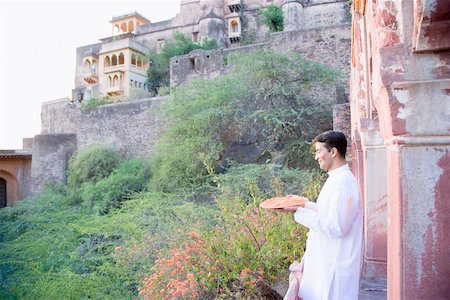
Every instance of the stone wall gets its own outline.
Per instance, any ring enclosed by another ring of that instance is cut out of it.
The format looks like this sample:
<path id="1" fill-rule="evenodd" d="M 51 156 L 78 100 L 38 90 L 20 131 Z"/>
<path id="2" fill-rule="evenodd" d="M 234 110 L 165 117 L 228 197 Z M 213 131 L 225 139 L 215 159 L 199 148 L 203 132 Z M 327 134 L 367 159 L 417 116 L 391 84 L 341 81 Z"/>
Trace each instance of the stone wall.
<path id="1" fill-rule="evenodd" d="M 52 183 L 60 183 L 64 181 L 67 169 L 69 159 L 73 155 L 77 148 L 76 138 L 75 134 L 51 133 L 53 134 L 40 134 L 35 136 L 32 152 L 31 175 L 30 194 L 36 194 L 41 192 L 45 184 Z"/>
<path id="2" fill-rule="evenodd" d="M 171 85 L 174 86 L 188 82 L 193 79 L 209 79 L 215 76 L 226 72 L 226 65 L 223 63 L 226 56 L 237 51 L 242 52 L 246 52 L 253 51 L 257 49 L 272 49 L 281 53 L 286 53 L 292 51 L 301 54 L 304 58 L 333 67 L 341 71 L 344 82 L 348 82 L 350 71 L 351 41 L 351 26 L 347 24 L 337 26 L 304 30 L 291 31 L 274 33 L 270 34 L 270 39 L 265 43 L 251 45 L 220 50 L 203 51 L 199 50 L 194 51 L 186 55 L 174 57 L 171 61 Z M 344 93 L 348 93 L 348 89 L 346 85 Z"/>
<path id="3" fill-rule="evenodd" d="M 77 148 L 80 149 L 88 145 L 98 143 L 110 145 L 127 156 L 142 155 L 153 153 L 154 145 L 167 125 L 166 119 L 157 112 L 162 103 L 168 98 L 166 97 L 157 97 L 159 98 L 144 99 L 106 105 L 101 106 L 89 109 L 80 109 L 71 105 L 68 99 L 60 101 L 45 103 L 42 107 L 42 133 L 48 134 L 53 133 L 68 133 L 76 135 L 76 140 Z"/>
<path id="4" fill-rule="evenodd" d="M 305 7 L 304 12 L 304 20 L 305 18 L 304 28 L 307 29 L 335 26 L 338 25 L 351 23 L 351 12 L 350 7 L 347 1 L 316 1 Z"/>

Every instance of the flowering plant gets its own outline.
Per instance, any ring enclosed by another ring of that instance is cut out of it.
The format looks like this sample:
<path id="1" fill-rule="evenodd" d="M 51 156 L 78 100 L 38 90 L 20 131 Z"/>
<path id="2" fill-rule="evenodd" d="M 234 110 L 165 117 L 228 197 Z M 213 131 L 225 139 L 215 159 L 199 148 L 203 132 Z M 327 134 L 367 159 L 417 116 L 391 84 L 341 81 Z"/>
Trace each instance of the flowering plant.
<path id="1" fill-rule="evenodd" d="M 142 280 L 142 285 L 139 289 L 139 294 L 145 299 L 198 299 L 202 292 L 215 289 L 219 281 L 218 276 L 221 265 L 219 260 L 213 261 L 206 249 L 204 240 L 195 232 L 191 232 L 188 236 L 188 240 L 180 243 L 177 247 L 173 248 L 166 256 L 162 255 L 158 257 L 153 266 L 150 273 Z"/>

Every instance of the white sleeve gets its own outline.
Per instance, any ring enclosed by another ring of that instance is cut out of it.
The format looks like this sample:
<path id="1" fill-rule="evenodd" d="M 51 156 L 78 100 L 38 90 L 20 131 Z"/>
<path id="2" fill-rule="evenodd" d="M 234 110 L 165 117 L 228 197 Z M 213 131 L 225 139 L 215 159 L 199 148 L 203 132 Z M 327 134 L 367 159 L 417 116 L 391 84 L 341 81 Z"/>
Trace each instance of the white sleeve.
<path id="1" fill-rule="evenodd" d="M 317 211 L 317 203 L 313 202 L 308 200 L 305 204 L 305 208 L 310 209 L 314 211 Z"/>
<path id="2" fill-rule="evenodd" d="M 296 222 L 309 228 L 315 231 L 317 231 L 331 238 L 341 238 L 345 236 L 358 213 L 359 209 L 359 202 L 353 200 L 348 191 L 343 188 L 339 188 L 335 192 L 331 193 L 331 197 L 325 200 L 331 205 L 329 215 L 323 215 L 316 210 L 309 208 L 307 204 L 305 208 L 299 208 L 294 215 L 294 218 Z"/>

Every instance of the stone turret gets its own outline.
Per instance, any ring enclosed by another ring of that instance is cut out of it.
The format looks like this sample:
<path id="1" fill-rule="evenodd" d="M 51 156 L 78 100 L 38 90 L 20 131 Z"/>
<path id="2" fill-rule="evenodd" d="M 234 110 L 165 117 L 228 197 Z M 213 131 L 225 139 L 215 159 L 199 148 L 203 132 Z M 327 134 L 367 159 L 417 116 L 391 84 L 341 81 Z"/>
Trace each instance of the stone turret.
<path id="1" fill-rule="evenodd" d="M 303 29 L 304 27 L 304 9 L 302 1 L 296 0 L 284 0 L 281 5 L 283 13 L 284 21 L 284 30 L 289 31 Z"/>
<path id="2" fill-rule="evenodd" d="M 200 37 L 202 41 L 208 38 L 217 41 L 218 45 L 221 47 L 226 45 L 226 42 L 224 33 L 226 29 L 226 23 L 223 17 L 224 13 L 223 8 L 223 1 L 200 0 L 200 4 L 201 12 L 201 16 L 199 22 L 199 31 Z"/>

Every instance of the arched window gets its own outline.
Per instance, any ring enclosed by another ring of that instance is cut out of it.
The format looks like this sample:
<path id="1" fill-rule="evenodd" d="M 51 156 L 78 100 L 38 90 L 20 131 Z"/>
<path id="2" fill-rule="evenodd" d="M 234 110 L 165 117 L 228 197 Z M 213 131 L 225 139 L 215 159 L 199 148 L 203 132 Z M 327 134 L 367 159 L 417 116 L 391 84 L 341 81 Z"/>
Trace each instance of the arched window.
<path id="1" fill-rule="evenodd" d="M 143 58 L 139 57 L 137 59 L 137 65 L 138 67 L 142 67 L 142 59 Z"/>
<path id="2" fill-rule="evenodd" d="M 157 40 L 157 50 L 158 54 L 164 47 L 165 45 L 165 41 L 164 39 L 161 39 Z"/>
<path id="3" fill-rule="evenodd" d="M 128 24 L 128 30 L 129 32 L 133 32 L 134 30 L 134 22 L 130 20 Z"/>
<path id="4" fill-rule="evenodd" d="M 111 58 L 111 65 L 113 66 L 117 65 L 117 57 L 114 53 Z"/>
<path id="5" fill-rule="evenodd" d="M 113 85 L 114 87 L 118 87 L 119 85 L 119 77 L 116 75 L 114 75 L 113 80 Z"/>
<path id="6" fill-rule="evenodd" d="M 136 56 L 137 55 L 133 54 L 131 56 L 131 63 L 132 65 L 136 65 Z"/>
<path id="7" fill-rule="evenodd" d="M 122 32 L 122 33 L 126 33 L 127 31 L 127 25 L 125 22 L 121 24 L 120 28 Z"/>
<path id="8" fill-rule="evenodd" d="M 237 21 L 236 20 L 232 20 L 231 23 L 231 30 L 233 33 L 237 33 L 239 29 L 239 26 Z"/>
<path id="9" fill-rule="evenodd" d="M 117 24 L 113 26 L 113 36 L 119 35 L 120 33 L 120 29 L 118 25 Z"/>
<path id="10" fill-rule="evenodd" d="M 0 177 L 0 208 L 6 207 L 7 205 L 7 183 L 5 179 Z"/>
<path id="11" fill-rule="evenodd" d="M 124 63 L 124 55 L 125 54 L 121 53 L 119 55 L 119 65 L 125 64 Z"/>
<path id="12" fill-rule="evenodd" d="M 112 87 L 112 80 L 111 76 L 108 76 L 108 83 L 109 87 Z"/>
<path id="13" fill-rule="evenodd" d="M 91 74 L 97 74 L 97 67 L 95 63 L 93 63 L 91 67 Z"/>
<path id="14" fill-rule="evenodd" d="M 104 60 L 104 67 L 110 67 L 111 64 L 109 56 L 106 56 Z"/>
<path id="15" fill-rule="evenodd" d="M 90 72 L 90 68 L 91 68 L 89 59 L 87 59 L 84 64 L 83 71 L 84 73 L 88 73 Z"/>

